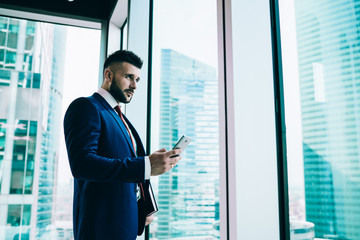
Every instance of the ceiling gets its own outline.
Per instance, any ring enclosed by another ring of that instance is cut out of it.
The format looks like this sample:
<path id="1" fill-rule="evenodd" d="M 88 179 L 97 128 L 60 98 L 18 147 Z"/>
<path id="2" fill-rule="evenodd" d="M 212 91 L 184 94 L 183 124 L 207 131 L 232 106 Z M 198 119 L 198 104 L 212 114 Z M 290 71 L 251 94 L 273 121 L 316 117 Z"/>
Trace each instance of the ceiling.
<path id="1" fill-rule="evenodd" d="M 38 13 L 62 17 L 67 17 L 84 20 L 109 20 L 116 5 L 117 0 L 75 0 L 71 1 L 65 0 L 0 0 L 0 7 L 5 8 L 22 11 Z"/>

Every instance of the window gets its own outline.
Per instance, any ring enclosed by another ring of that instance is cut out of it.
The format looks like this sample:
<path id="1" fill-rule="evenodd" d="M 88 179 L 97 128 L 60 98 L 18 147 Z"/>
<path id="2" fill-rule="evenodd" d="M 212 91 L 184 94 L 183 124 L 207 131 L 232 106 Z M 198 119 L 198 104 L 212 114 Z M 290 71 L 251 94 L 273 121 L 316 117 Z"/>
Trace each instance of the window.
<path id="1" fill-rule="evenodd" d="M 10 194 L 31 194 L 32 192 L 33 181 L 34 171 L 34 158 L 36 145 L 37 123 L 36 121 L 28 121 L 20 120 L 15 122 L 16 126 L 14 137 L 13 149 L 11 177 Z"/>
<path id="2" fill-rule="evenodd" d="M 153 16 L 153 81 L 152 118 L 152 151 L 164 148 L 171 149 L 178 139 L 184 134 L 193 140 L 182 154 L 182 159 L 174 169 L 153 181 L 159 207 L 155 223 L 150 226 L 150 239 L 220 239 L 219 224 L 219 140 L 218 105 L 217 54 L 217 34 L 216 1 L 155 1 Z"/>
<path id="3" fill-rule="evenodd" d="M 359 29 L 360 1 L 335 1 L 325 0 L 321 1 L 296 0 L 292 1 L 280 1 L 280 18 L 282 38 L 285 109 L 285 117 L 287 128 L 287 139 L 290 219 L 291 239 L 360 239 L 360 211 L 358 202 L 360 195 L 360 170 L 359 166 L 360 162 L 360 87 L 359 83 L 360 77 L 359 65 L 360 61 L 360 36 Z"/>
<path id="4" fill-rule="evenodd" d="M 127 49 L 128 31 L 128 23 L 126 19 L 125 22 L 122 27 L 121 30 L 121 49 Z"/>
<path id="5" fill-rule="evenodd" d="M 69 103 L 77 97 L 90 95 L 97 90 L 100 46 L 100 30 L 84 29 L 72 27 L 5 17 L 0 17 L 0 24 L 0 197 L 2 201 L 0 205 L 0 239 L 72 239 L 72 179 L 64 146 L 60 144 L 63 140 L 62 122 L 63 114 Z"/>

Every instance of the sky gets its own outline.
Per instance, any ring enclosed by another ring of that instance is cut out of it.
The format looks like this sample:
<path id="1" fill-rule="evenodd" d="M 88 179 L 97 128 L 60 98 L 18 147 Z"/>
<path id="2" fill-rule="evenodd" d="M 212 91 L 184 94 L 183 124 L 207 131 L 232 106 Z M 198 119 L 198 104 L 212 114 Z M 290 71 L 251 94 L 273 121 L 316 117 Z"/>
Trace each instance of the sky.
<path id="1" fill-rule="evenodd" d="M 151 132 L 152 138 L 151 142 L 153 151 L 164 147 L 159 145 L 160 138 L 158 129 L 160 112 L 160 97 L 158 93 L 160 92 L 160 79 L 161 49 L 171 49 L 202 62 L 217 68 L 218 62 L 217 53 L 217 18 L 216 1 L 202 0 L 184 0 L 180 1 L 174 0 L 157 0 L 154 5 L 153 36 L 153 54 L 152 85 L 153 95 L 152 116 L 152 125 L 156 127 Z"/>
<path id="2" fill-rule="evenodd" d="M 78 97 L 89 96 L 98 89 L 98 77 L 100 48 L 100 30 L 96 30 L 74 27 L 67 27 L 67 37 L 66 44 L 65 65 L 63 93 L 62 114 L 62 119 L 69 104 Z M 61 126 L 61 132 L 58 172 L 58 183 L 68 183 L 72 177 L 68 161 L 63 131 L 63 126 Z"/>
<path id="3" fill-rule="evenodd" d="M 174 0 L 160 0 L 155 2 L 154 7 L 154 45 L 155 49 L 164 48 L 169 48 L 177 51 L 203 62 L 216 67 L 218 63 L 217 62 L 217 1 L 201 0 L 184 0 L 180 1 Z"/>

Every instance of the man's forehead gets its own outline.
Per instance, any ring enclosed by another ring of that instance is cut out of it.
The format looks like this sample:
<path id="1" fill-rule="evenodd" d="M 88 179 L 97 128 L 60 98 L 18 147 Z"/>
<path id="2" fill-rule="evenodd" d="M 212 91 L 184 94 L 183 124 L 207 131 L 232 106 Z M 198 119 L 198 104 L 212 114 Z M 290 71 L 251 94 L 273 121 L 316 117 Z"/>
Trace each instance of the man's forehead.
<path id="1" fill-rule="evenodd" d="M 135 66 L 127 62 L 120 62 L 112 68 L 110 69 L 116 74 L 126 75 L 130 75 L 135 79 L 140 80 L 140 78 L 141 70 Z"/>
<path id="2" fill-rule="evenodd" d="M 140 69 L 134 65 L 130 63 L 126 62 L 118 62 L 111 64 L 110 68 L 115 70 L 119 70 L 119 69 L 123 70 L 132 71 L 136 71 L 140 72 Z"/>
<path id="3" fill-rule="evenodd" d="M 141 70 L 135 66 L 129 63 L 125 62 L 117 62 L 119 63 L 115 63 L 109 66 L 110 70 L 115 73 L 120 72 L 118 73 L 126 74 L 139 75 L 136 77 L 139 77 Z"/>

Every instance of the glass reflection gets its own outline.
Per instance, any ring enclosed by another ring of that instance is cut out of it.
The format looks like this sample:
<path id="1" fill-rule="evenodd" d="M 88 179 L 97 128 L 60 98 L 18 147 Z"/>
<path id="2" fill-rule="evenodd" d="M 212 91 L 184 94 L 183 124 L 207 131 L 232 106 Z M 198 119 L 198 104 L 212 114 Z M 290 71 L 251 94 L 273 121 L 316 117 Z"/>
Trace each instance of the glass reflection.
<path id="1" fill-rule="evenodd" d="M 159 211 L 156 216 L 156 221 L 150 227 L 151 239 L 220 239 L 219 222 L 219 157 L 218 98 L 217 67 L 216 1 L 172 1 L 170 5 L 169 1 L 157 1 L 154 5 L 154 35 L 153 56 L 153 69 L 152 136 L 153 151 L 164 147 L 170 150 L 184 133 L 193 140 L 182 154 L 182 160 L 174 169 L 158 178 L 158 182 L 153 181 L 154 188 L 157 196 Z"/>
<path id="2" fill-rule="evenodd" d="M 296 125 L 299 130 L 296 135 L 301 142 L 299 147 L 293 148 L 292 143 L 288 144 L 288 152 L 301 151 L 302 159 L 288 158 L 289 166 L 290 210 L 292 239 L 315 239 L 360 239 L 360 209 L 357 203 L 360 196 L 360 141 L 360 86 L 359 82 L 360 76 L 360 35 L 359 31 L 360 17 L 360 1 L 356 0 L 346 1 L 337 1 L 323 0 L 319 1 L 301 0 L 295 0 L 293 4 L 293 15 L 288 15 L 283 11 L 282 25 L 286 30 L 285 21 L 293 21 L 296 34 L 292 47 L 282 53 L 285 59 L 298 67 L 299 76 L 285 74 L 284 81 L 286 95 L 285 104 L 289 105 L 286 110 L 287 125 Z M 294 97 L 289 94 L 294 91 L 293 84 L 298 85 L 299 100 L 297 100 L 300 106 L 298 112 L 293 112 L 290 108 L 295 107 Z M 283 44 L 293 37 L 289 31 L 284 30 L 283 35 Z M 299 120 L 293 119 L 291 115 L 299 115 Z M 296 52 L 295 58 L 290 56 L 291 52 Z M 286 138 L 293 138 L 294 135 L 289 134 Z M 283 1 L 283 5 L 289 4 Z M 301 174 L 300 178 L 294 179 Z"/>

